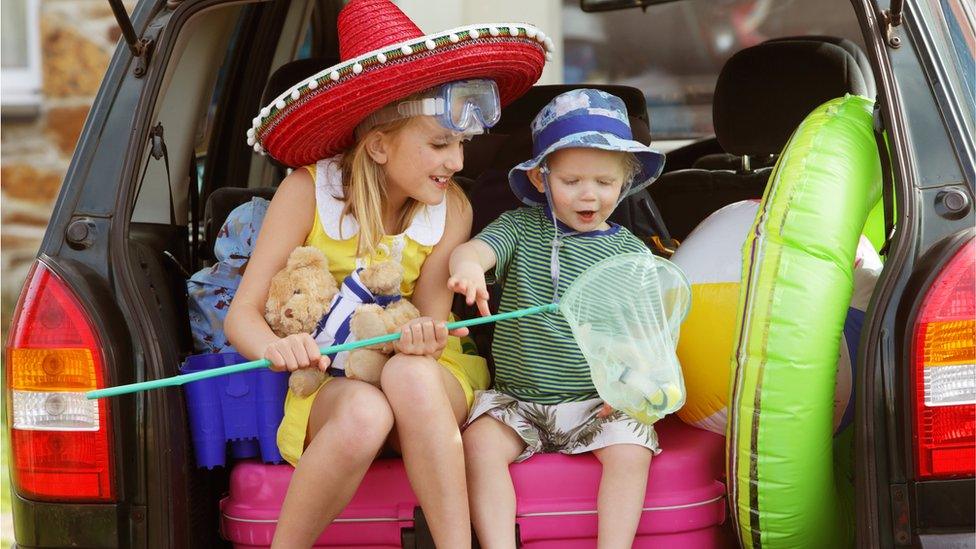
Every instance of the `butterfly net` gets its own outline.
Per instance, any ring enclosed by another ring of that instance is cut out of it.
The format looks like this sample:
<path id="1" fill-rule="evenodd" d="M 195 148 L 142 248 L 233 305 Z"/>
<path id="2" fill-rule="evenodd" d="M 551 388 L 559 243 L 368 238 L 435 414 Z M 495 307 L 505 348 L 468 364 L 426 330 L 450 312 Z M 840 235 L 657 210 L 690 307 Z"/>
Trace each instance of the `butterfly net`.
<path id="1" fill-rule="evenodd" d="M 644 423 L 650 424 L 682 407 L 685 399 L 685 388 L 676 352 L 679 328 L 690 306 L 690 285 L 682 271 L 671 262 L 648 253 L 632 253 L 611 257 L 589 268 L 577 278 L 561 299 L 559 305 L 590 368 L 594 384 L 601 398 L 611 406 Z"/>

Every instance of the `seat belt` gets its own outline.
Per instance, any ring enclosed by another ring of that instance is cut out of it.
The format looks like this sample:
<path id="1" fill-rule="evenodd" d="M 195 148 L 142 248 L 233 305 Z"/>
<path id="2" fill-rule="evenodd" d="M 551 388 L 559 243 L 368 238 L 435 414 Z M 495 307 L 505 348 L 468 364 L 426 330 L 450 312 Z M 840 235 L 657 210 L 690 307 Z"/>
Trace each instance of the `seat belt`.
<path id="1" fill-rule="evenodd" d="M 675 251 L 679 245 L 678 241 L 672 238 L 660 211 L 651 197 L 646 194 L 638 201 L 641 207 L 647 215 L 652 226 L 651 228 L 656 234 L 650 236 L 651 243 L 658 252 L 666 257 L 670 257 Z"/>
<path id="2" fill-rule="evenodd" d="M 191 270 L 198 268 L 199 254 L 199 237 L 200 219 L 199 203 L 200 199 L 198 173 L 197 172 L 197 161 L 195 155 L 191 151 L 189 167 L 188 194 L 190 217 L 191 242 L 190 257 L 190 266 Z"/>

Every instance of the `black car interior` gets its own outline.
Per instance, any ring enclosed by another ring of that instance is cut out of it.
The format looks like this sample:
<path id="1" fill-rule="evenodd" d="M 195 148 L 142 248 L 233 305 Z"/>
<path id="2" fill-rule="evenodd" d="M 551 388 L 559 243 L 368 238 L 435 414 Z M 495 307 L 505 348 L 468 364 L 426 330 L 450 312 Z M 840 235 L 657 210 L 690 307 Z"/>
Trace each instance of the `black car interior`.
<path id="1" fill-rule="evenodd" d="M 799 122 L 820 103 L 847 93 L 872 96 L 875 86 L 865 57 L 857 45 L 845 39 L 820 36 L 799 36 L 772 40 L 736 53 L 723 67 L 715 88 L 713 111 L 716 139 L 700 141 L 668 154 L 689 168 L 668 170 L 646 190 L 627 198 L 610 219 L 630 229 L 656 252 L 667 255 L 666 248 L 685 238 L 699 222 L 716 210 L 735 201 L 760 198 L 778 154 Z M 505 108 L 500 122 L 487 134 L 475 137 L 465 148 L 465 165 L 455 178 L 475 205 L 472 234 L 476 234 L 502 212 L 522 205 L 508 187 L 507 172 L 515 165 L 531 156 L 531 121 L 542 106 L 559 93 L 584 85 L 539 85 Z M 200 256 L 210 262 L 215 235 L 231 210 L 255 196 L 271 199 L 275 187 L 222 187 L 206 196 Z M 270 76 L 261 101 L 270 101 L 293 83 L 334 64 L 334 59 L 318 57 L 285 63 Z M 643 91 L 629 86 L 592 85 L 623 98 L 636 140 L 651 144 L 650 122 Z M 492 325 L 483 325 L 471 332 L 482 353 L 489 354 Z M 453 312 L 463 319 L 478 314 L 458 298 Z M 269 157 L 283 179 L 288 170 Z M 497 309 L 497 290 L 491 306 Z"/>
<path id="2" fill-rule="evenodd" d="M 725 152 L 721 157 L 707 155 L 694 168 L 665 172 L 648 190 L 661 212 L 671 235 L 681 241 L 706 217 L 723 206 L 740 200 L 761 198 L 772 169 L 770 159 L 774 160 L 795 129 L 808 113 L 825 101 L 848 94 L 867 95 L 875 88 L 870 73 L 862 73 L 857 58 L 840 45 L 813 37 L 798 37 L 767 42 L 738 52 L 730 58 L 721 71 L 716 84 L 713 103 L 713 119 L 717 142 Z M 763 167 L 751 166 L 751 158 L 763 158 Z M 851 47 L 859 52 L 856 45 L 844 40 Z"/>

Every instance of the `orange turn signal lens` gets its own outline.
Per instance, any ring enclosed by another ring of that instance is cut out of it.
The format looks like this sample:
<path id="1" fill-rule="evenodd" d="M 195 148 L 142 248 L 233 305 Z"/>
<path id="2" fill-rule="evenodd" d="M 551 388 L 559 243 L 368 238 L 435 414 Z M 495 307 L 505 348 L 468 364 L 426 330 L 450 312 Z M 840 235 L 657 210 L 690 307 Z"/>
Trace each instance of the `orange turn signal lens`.
<path id="1" fill-rule="evenodd" d="M 11 348 L 9 354 L 10 388 L 16 390 L 41 391 L 85 391 L 97 388 L 96 381 L 95 362 L 89 349 L 43 349 L 29 348 L 25 349 Z"/>

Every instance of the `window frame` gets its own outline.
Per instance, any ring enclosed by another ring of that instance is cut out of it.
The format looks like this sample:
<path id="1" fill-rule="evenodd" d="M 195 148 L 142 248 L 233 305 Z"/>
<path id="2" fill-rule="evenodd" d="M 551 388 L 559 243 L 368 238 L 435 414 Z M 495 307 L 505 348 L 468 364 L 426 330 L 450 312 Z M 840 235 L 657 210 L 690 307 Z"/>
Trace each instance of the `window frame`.
<path id="1" fill-rule="evenodd" d="M 22 68 L 0 68 L 0 95 L 3 115 L 35 115 L 39 109 L 41 102 L 42 71 L 41 67 L 40 32 L 40 0 L 25 0 L 26 14 L 27 66 Z"/>

